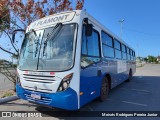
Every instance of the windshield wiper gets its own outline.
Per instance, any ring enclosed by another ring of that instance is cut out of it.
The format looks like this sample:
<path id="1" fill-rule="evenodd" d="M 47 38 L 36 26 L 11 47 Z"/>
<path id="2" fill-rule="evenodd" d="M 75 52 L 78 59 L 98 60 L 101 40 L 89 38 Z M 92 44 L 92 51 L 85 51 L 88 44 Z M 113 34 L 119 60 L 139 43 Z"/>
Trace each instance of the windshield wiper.
<path id="1" fill-rule="evenodd" d="M 35 43 L 36 45 L 35 58 L 38 52 L 39 39 L 41 37 L 41 33 L 40 33 L 38 38 L 37 39 Z"/>
<path id="2" fill-rule="evenodd" d="M 29 34 L 32 34 L 33 33 L 35 35 L 36 39 L 32 41 L 35 41 L 34 43 L 36 44 L 36 50 L 35 50 L 35 58 L 38 52 L 38 44 L 39 44 L 39 38 L 41 37 L 41 34 L 39 34 L 38 38 L 37 37 L 36 31 L 33 29 L 30 30 Z M 35 41 L 36 40 L 36 41 Z"/>
<path id="3" fill-rule="evenodd" d="M 63 26 L 63 24 L 61 23 L 57 23 L 56 25 L 52 30 L 47 36 L 47 38 L 44 43 L 43 52 L 43 57 L 44 55 L 44 54 L 46 47 L 48 41 L 55 38 Z"/>

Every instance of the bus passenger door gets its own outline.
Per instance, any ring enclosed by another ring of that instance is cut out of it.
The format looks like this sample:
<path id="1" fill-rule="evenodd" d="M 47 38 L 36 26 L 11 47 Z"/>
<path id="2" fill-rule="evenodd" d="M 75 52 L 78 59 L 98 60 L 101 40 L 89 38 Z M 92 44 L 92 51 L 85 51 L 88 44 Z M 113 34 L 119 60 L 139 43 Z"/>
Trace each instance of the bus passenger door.
<path id="1" fill-rule="evenodd" d="M 85 104 L 98 96 L 99 96 L 100 92 L 101 80 L 101 63 L 100 46 L 100 37 L 98 31 L 94 30 L 93 31 L 91 36 L 86 36 L 85 33 L 85 27 L 83 27 L 82 47 L 81 54 L 81 64 L 80 81 L 80 90 L 81 94 L 80 99 L 80 106 L 84 105 Z"/>

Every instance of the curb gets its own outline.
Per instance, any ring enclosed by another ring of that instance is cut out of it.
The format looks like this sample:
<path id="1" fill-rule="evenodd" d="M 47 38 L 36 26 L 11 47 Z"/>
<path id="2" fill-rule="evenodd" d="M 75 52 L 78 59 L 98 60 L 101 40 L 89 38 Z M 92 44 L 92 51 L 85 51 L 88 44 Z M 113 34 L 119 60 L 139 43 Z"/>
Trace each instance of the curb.
<path id="1" fill-rule="evenodd" d="M 3 98 L 0 98 L 0 104 L 11 101 L 19 99 L 16 95 L 14 96 L 7 97 Z"/>

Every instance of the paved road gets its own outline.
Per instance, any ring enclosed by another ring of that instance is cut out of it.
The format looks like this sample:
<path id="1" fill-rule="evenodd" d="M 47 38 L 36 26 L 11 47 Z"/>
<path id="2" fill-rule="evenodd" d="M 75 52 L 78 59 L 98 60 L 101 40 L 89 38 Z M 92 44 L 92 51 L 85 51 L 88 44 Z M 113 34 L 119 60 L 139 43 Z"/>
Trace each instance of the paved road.
<path id="1" fill-rule="evenodd" d="M 139 68 L 138 68 L 133 80 L 130 82 L 125 82 L 115 88 L 111 90 L 108 99 L 104 102 L 100 102 L 97 100 L 95 100 L 89 103 L 80 109 L 80 111 L 160 111 L 160 65 L 150 64 L 148 64 L 143 67 Z M 51 112 L 51 109 L 43 107 L 41 107 L 23 100 L 19 100 L 7 103 L 0 105 L 0 111 L 14 110 L 17 111 L 35 111 L 50 110 Z M 55 117 L 51 114 L 48 115 L 51 116 L 55 119 L 68 119 L 66 118 L 61 118 Z M 142 120 L 140 119 L 146 120 L 145 118 L 138 118 L 138 120 Z M 59 110 L 57 109 L 52 109 L 53 112 Z M 117 118 L 120 119 L 128 119 L 123 117 L 121 118 Z M 117 120 L 118 119 L 116 118 L 111 118 L 109 119 L 113 119 Z M 147 120 L 152 119 L 152 118 L 147 118 Z M 46 115 L 48 113 L 42 112 Z M 53 119 L 53 118 L 45 118 L 48 119 Z M 137 119 L 135 118 L 129 118 L 132 119 Z M 158 119 L 160 118 L 153 118 L 159 120 Z M 75 118 L 78 119 L 82 119 L 80 118 Z M 86 119 L 90 119 L 89 118 L 86 118 Z M 93 119 L 94 118 L 90 118 L 91 119 Z M 105 119 L 107 118 L 102 118 Z"/>

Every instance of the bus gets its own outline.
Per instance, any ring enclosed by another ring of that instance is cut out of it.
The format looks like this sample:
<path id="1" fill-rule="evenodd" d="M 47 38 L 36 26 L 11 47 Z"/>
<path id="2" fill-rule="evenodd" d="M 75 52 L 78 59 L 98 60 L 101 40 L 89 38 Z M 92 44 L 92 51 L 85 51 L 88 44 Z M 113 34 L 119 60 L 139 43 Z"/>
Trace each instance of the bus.
<path id="1" fill-rule="evenodd" d="M 136 70 L 135 55 L 135 50 L 113 33 L 85 11 L 83 10 L 75 10 L 71 11 L 63 12 L 48 16 L 35 21 L 28 26 L 25 32 L 25 36 L 21 47 L 17 70 L 16 92 L 18 97 L 22 99 L 42 105 L 69 110 L 77 110 L 89 102 L 97 98 L 101 101 L 106 100 L 110 90 L 125 81 L 130 81 L 132 77 Z M 13 41 L 15 39 L 13 36 Z"/>

